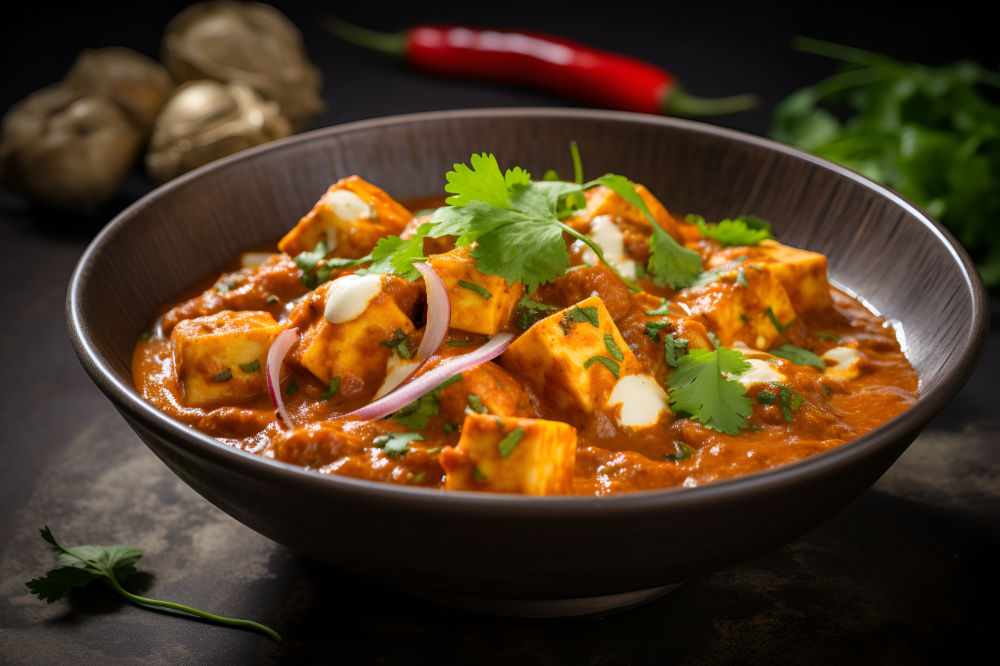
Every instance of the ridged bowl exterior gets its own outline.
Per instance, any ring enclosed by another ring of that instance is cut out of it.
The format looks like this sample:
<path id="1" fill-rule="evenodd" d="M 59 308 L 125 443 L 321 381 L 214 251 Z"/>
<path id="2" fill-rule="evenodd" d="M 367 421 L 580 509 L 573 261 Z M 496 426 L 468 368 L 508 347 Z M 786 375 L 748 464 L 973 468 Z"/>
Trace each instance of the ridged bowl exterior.
<path id="1" fill-rule="evenodd" d="M 988 326 L 986 293 L 970 259 L 945 230 L 904 199 L 848 170 L 765 139 L 692 122 L 613 112 L 554 109 L 508 109 L 441 112 L 379 119 L 318 130 L 257 148 L 203 167 L 152 192 L 111 221 L 82 256 L 70 284 L 67 307 L 71 339 L 86 370 L 153 452 L 204 497 L 253 529 L 307 556 L 394 585 L 438 595 L 503 599 L 558 599 L 612 594 L 664 585 L 739 562 L 788 542 L 818 525 L 872 485 L 970 376 L 981 351 Z M 570 175 L 569 141 L 579 142 L 587 175 L 618 172 L 648 186 L 673 212 L 697 212 L 713 219 L 747 213 L 769 219 L 781 241 L 827 254 L 831 277 L 902 327 L 908 356 L 921 377 L 921 397 L 913 408 L 863 437 L 797 464 L 693 489 L 653 491 L 606 497 L 530 497 L 435 491 L 319 474 L 230 448 L 167 417 L 143 401 L 133 389 L 129 364 L 134 344 L 158 308 L 197 281 L 216 272 L 241 250 L 276 238 L 293 225 L 335 179 L 355 172 L 401 200 L 440 194 L 446 171 L 475 152 L 494 152 L 503 166 L 519 165 L 538 175 L 550 168 Z"/>

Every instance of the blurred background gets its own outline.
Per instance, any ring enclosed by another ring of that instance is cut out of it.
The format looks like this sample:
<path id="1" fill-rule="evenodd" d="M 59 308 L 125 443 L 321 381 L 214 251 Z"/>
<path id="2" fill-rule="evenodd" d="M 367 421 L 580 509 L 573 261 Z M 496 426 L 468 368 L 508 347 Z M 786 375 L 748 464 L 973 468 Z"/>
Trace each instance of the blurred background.
<path id="1" fill-rule="evenodd" d="M 876 487 L 849 509 L 801 540 L 751 562 L 696 580 L 648 606 L 603 618 L 537 623 L 465 614 L 354 579 L 303 560 L 234 522 L 181 483 L 143 447 L 80 368 L 65 333 L 63 298 L 72 267 L 90 239 L 110 218 L 157 184 L 137 161 L 111 199 L 89 215 L 51 212 L 0 187 L 0 237 L 6 260 L 0 264 L 0 307 L 11 319 L 0 333 L 5 382 L 0 416 L 6 425 L 0 470 L 0 558 L 5 570 L 0 589 L 0 646 L 0 663 L 110 660 L 128 662 L 334 660 L 346 663 L 515 663 L 570 664 L 721 663 L 937 663 L 978 654 L 998 618 L 990 595 L 996 591 L 1000 462 L 983 431 L 998 432 L 989 368 L 1000 368 L 996 334 L 992 337 L 980 373 Z M 775 108 L 785 97 L 836 72 L 836 62 L 792 49 L 792 38 L 803 35 L 936 66 L 966 58 L 996 70 L 1000 57 L 995 31 L 980 3 L 959 2 L 922 6 L 874 1 L 823 3 L 677 2 L 600 4 L 561 2 L 482 3 L 284 2 L 274 4 L 301 31 L 308 58 L 321 72 L 324 109 L 307 123 L 313 128 L 392 114 L 468 107 L 573 106 L 569 101 L 535 90 L 417 74 L 396 59 L 338 40 L 321 25 L 327 14 L 373 29 L 394 32 L 420 23 L 452 23 L 548 32 L 649 61 L 673 72 L 690 93 L 708 98 L 755 92 L 761 104 L 749 111 L 703 120 L 768 137 Z M 164 28 L 187 2 L 20 3 L 5 8 L 0 25 L 0 114 L 33 92 L 63 78 L 82 49 L 121 45 L 158 59 Z M 281 648 L 254 634 L 222 629 L 125 606 L 99 589 L 49 607 L 27 594 L 23 582 L 46 571 L 48 556 L 35 530 L 47 521 L 67 541 L 116 541 L 146 548 L 141 584 L 153 595 L 263 622 L 283 631 L 289 642 Z"/>

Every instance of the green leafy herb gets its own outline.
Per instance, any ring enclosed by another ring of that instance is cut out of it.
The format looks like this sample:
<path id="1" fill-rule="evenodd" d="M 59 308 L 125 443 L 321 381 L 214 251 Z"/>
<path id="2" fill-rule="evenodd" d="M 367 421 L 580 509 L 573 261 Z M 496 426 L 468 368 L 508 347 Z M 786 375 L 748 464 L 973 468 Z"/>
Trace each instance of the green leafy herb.
<path id="1" fill-rule="evenodd" d="M 267 297 L 266 302 L 266 303 L 271 304 L 275 303 L 279 301 L 279 299 L 277 295 L 272 294 Z"/>
<path id="2" fill-rule="evenodd" d="M 391 419 L 405 427 L 420 430 L 426 427 L 431 417 L 438 415 L 440 411 L 440 395 L 442 390 L 462 379 L 462 374 L 457 374 L 444 382 L 431 391 L 421 396 L 416 400 L 400 409 L 392 415 Z"/>
<path id="3" fill-rule="evenodd" d="M 285 395 L 292 395 L 298 392 L 299 388 L 297 381 L 294 377 L 289 383 L 285 391 Z"/>
<path id="4" fill-rule="evenodd" d="M 255 372 L 259 371 L 260 367 L 259 359 L 255 359 L 248 363 L 240 364 L 239 366 L 241 370 L 247 373 Z"/>
<path id="5" fill-rule="evenodd" d="M 704 216 L 689 214 L 686 218 L 687 222 L 695 224 L 704 236 L 717 240 L 724 246 L 749 246 L 758 245 L 760 241 L 773 238 L 770 223 L 760 218 L 749 215 L 741 216 L 734 219 L 725 219 L 713 224 L 706 223 Z"/>
<path id="6" fill-rule="evenodd" d="M 653 341 L 658 343 L 660 339 L 661 330 L 666 327 L 670 326 L 670 322 L 646 322 L 645 327 L 645 334 L 650 337 Z"/>
<path id="7" fill-rule="evenodd" d="M 524 427 L 517 427 L 505 435 L 498 443 L 498 449 L 502 458 L 508 458 L 512 453 L 523 437 L 525 433 Z"/>
<path id="8" fill-rule="evenodd" d="M 415 475 L 411 472 L 408 473 L 407 480 L 407 484 L 418 484 L 422 482 L 426 476 L 426 470 L 422 470 L 417 474 Z"/>
<path id="9" fill-rule="evenodd" d="M 450 346 L 466 346 L 474 343 L 474 341 L 466 339 L 464 340 L 447 340 L 444 342 Z"/>
<path id="10" fill-rule="evenodd" d="M 595 363 L 599 363 L 605 366 L 613 374 L 616 379 L 619 378 L 620 370 L 618 363 L 610 358 L 600 355 L 595 355 L 586 360 L 583 366 L 585 370 L 590 368 Z"/>
<path id="11" fill-rule="evenodd" d="M 152 337 L 152 333 L 147 331 L 148 332 L 144 332 L 139 335 L 139 339 L 142 341 L 147 341 Z"/>
<path id="12" fill-rule="evenodd" d="M 624 355 L 615 342 L 613 334 L 608 333 L 603 335 L 605 346 L 612 358 L 616 361 L 620 362 L 624 360 Z"/>
<path id="13" fill-rule="evenodd" d="M 790 320 L 786 323 L 781 323 L 770 305 L 766 308 L 765 312 L 773 325 L 779 333 L 783 333 L 790 326 L 794 319 Z"/>
<path id="14" fill-rule="evenodd" d="M 472 475 L 473 479 L 477 482 L 483 482 L 487 480 L 487 478 L 479 469 L 477 465 L 473 464 L 472 469 Z"/>
<path id="15" fill-rule="evenodd" d="M 468 404 L 471 409 L 477 413 L 484 414 L 488 412 L 488 410 L 482 403 L 481 399 L 478 395 L 474 394 L 468 394 L 467 399 Z"/>
<path id="16" fill-rule="evenodd" d="M 693 454 L 693 450 L 689 445 L 684 442 L 675 440 L 673 443 L 675 447 L 676 452 L 672 454 L 666 454 L 663 458 L 667 461 L 677 462 L 683 460 L 689 459 Z"/>
<path id="17" fill-rule="evenodd" d="M 379 436 L 372 440 L 372 445 L 383 450 L 386 456 L 391 457 L 397 457 L 403 455 L 408 452 L 410 443 L 414 441 L 424 441 L 424 437 L 420 433 L 404 432 L 391 432 Z"/>
<path id="18" fill-rule="evenodd" d="M 707 331 L 706 334 L 707 337 L 712 343 L 716 348 L 722 346 L 721 341 L 715 333 L 711 331 Z"/>
<path id="19" fill-rule="evenodd" d="M 760 404 L 765 405 L 769 405 L 773 404 L 777 397 L 777 394 L 767 389 L 761 389 L 758 393 L 756 397 L 756 401 Z"/>
<path id="20" fill-rule="evenodd" d="M 1000 198 L 996 185 L 1000 180 L 1000 106 L 996 92 L 1000 84 L 994 61 L 989 68 L 965 60 L 937 68 L 901 62 L 878 54 L 808 38 L 797 38 L 793 46 L 803 51 L 840 60 L 840 72 L 788 97 L 776 108 L 772 136 L 844 165 L 890 187 L 918 205 L 949 228 L 973 256 L 988 287 L 1000 287 Z"/>
<path id="21" fill-rule="evenodd" d="M 340 382 L 340 374 L 330 379 L 328 390 L 323 392 L 320 397 L 324 400 L 328 400 L 335 396 L 338 391 Z"/>
<path id="22" fill-rule="evenodd" d="M 41 599 L 51 603 L 63 597 L 72 589 L 85 586 L 95 580 L 100 580 L 109 586 L 120 596 L 137 605 L 147 607 L 164 608 L 194 616 L 201 619 L 229 626 L 249 628 L 262 632 L 277 642 L 281 642 L 280 636 L 273 630 L 256 622 L 220 616 L 180 604 L 147 598 L 129 592 L 122 587 L 126 579 L 136 572 L 135 565 L 144 553 L 140 549 L 121 545 L 103 546 L 87 545 L 70 548 L 64 547 L 58 543 L 46 525 L 40 531 L 42 538 L 56 551 L 58 567 L 47 572 L 44 577 L 32 579 L 26 583 L 30 591 Z"/>
<path id="23" fill-rule="evenodd" d="M 645 314 L 649 316 L 666 316 L 670 315 L 669 303 L 665 300 L 663 300 L 660 307 L 650 311 L 646 311 Z"/>
<path id="24" fill-rule="evenodd" d="M 535 301 L 525 295 L 518 303 L 515 309 L 514 317 L 516 324 L 521 331 L 525 331 L 538 321 L 546 317 L 551 312 L 559 309 L 558 307 Z"/>
<path id="25" fill-rule="evenodd" d="M 828 340 L 836 342 L 840 340 L 840 336 L 836 334 L 832 333 L 823 332 L 819 332 L 816 334 L 818 339 L 824 340 Z"/>
<path id="26" fill-rule="evenodd" d="M 578 306 L 574 306 L 563 316 L 563 320 L 568 323 L 573 322 L 577 322 L 581 323 L 585 322 L 590 324 L 596 328 L 600 328 L 598 310 L 596 306 L 585 306 L 581 308 Z"/>
<path id="27" fill-rule="evenodd" d="M 773 355 L 788 360 L 797 365 L 810 366 L 815 368 L 822 372 L 826 369 L 826 363 L 818 356 L 810 351 L 794 345 L 788 344 L 784 344 L 769 352 Z"/>
<path id="28" fill-rule="evenodd" d="M 492 296 L 491 292 L 480 285 L 463 280 L 458 280 L 457 284 L 461 287 L 475 292 L 485 300 L 489 300 Z"/>
<path id="29" fill-rule="evenodd" d="M 802 396 L 787 387 L 778 384 L 774 384 L 778 389 L 778 397 L 779 403 L 783 416 L 787 422 L 792 422 L 792 410 L 798 409 L 801 405 L 803 401 Z"/>
<path id="30" fill-rule="evenodd" d="M 445 434 L 450 434 L 456 430 L 457 426 L 455 424 L 448 422 L 442 423 L 442 429 Z"/>
<path id="31" fill-rule="evenodd" d="M 212 377 L 212 381 L 217 382 L 224 382 L 230 380 L 233 376 L 231 368 L 227 368 Z"/>
<path id="32" fill-rule="evenodd" d="M 395 351 L 398 356 L 403 359 L 411 359 L 411 354 L 406 344 L 408 336 L 402 329 L 397 328 L 392 339 L 381 341 L 380 346 L 385 346 Z"/>
<path id="33" fill-rule="evenodd" d="M 671 334 L 664 334 L 664 361 L 669 367 L 676 368 L 678 365 L 678 359 L 688 353 L 689 339 L 675 337 Z"/>
<path id="34" fill-rule="evenodd" d="M 823 390 L 825 395 L 830 395 L 832 391 L 830 387 L 825 383 L 821 383 L 821 386 Z"/>
<path id="35" fill-rule="evenodd" d="M 744 323 L 750 323 L 750 318 L 745 314 L 740 312 L 739 316 L 740 320 Z"/>
<path id="36" fill-rule="evenodd" d="M 726 378 L 725 374 L 738 375 L 750 369 L 751 365 L 740 352 L 723 347 L 719 347 L 713 351 L 693 349 L 677 360 L 677 368 L 668 379 L 670 391 L 670 402 L 675 411 L 688 414 L 707 427 L 733 436 L 749 426 L 747 419 L 751 414 L 751 400 L 746 395 L 746 389 L 740 382 Z"/>
<path id="37" fill-rule="evenodd" d="M 742 266 L 738 268 L 737 275 L 737 284 L 742 287 L 748 287 L 748 281 L 745 269 Z"/>
<path id="38" fill-rule="evenodd" d="M 326 241 L 320 240 L 312 251 L 304 251 L 295 256 L 293 260 L 302 271 L 301 280 L 306 287 L 313 289 L 329 280 L 335 270 L 360 264 L 372 260 L 370 255 L 356 259 L 340 258 L 325 258 L 329 251 Z"/>

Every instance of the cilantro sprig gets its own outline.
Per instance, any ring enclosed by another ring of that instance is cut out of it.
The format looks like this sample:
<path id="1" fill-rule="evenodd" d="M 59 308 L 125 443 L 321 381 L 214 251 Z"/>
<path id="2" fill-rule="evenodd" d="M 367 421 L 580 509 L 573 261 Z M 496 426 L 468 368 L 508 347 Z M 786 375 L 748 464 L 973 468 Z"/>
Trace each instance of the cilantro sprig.
<path id="1" fill-rule="evenodd" d="M 724 246 L 751 246 L 759 244 L 762 240 L 773 239 L 770 222 L 751 215 L 746 215 L 731 219 L 724 219 L 716 223 L 707 223 L 702 215 L 690 214 L 685 217 L 687 222 L 695 224 L 704 237 L 716 239 Z"/>
<path id="2" fill-rule="evenodd" d="M 668 380 L 670 403 L 675 411 L 688 414 L 707 427 L 733 436 L 749 426 L 747 419 L 752 414 L 752 401 L 746 394 L 746 388 L 738 381 L 726 378 L 726 374 L 738 375 L 750 369 L 751 365 L 741 352 L 721 346 L 712 351 L 693 349 L 676 359 L 677 367 Z"/>
<path id="3" fill-rule="evenodd" d="M 144 555 L 141 549 L 120 545 L 105 546 L 87 545 L 68 548 L 58 543 L 47 525 L 40 530 L 42 538 L 57 552 L 57 568 L 48 571 L 43 577 L 33 579 L 25 584 L 30 591 L 41 599 L 49 603 L 59 600 L 73 589 L 85 586 L 96 580 L 102 581 L 127 600 L 142 607 L 164 608 L 188 614 L 204 620 L 229 626 L 249 628 L 263 633 L 280 643 L 282 638 L 272 629 L 253 621 L 224 617 L 177 603 L 153 599 L 134 594 L 124 589 L 123 582 L 136 572 L 135 563 Z"/>
<path id="4" fill-rule="evenodd" d="M 471 254 L 481 272 L 502 277 L 509 283 L 524 282 L 530 295 L 538 286 L 562 276 L 570 265 L 563 234 L 581 241 L 633 291 L 639 288 L 605 259 L 602 248 L 592 239 L 567 225 L 563 220 L 573 214 L 584 201 L 583 192 L 597 186 L 606 186 L 640 209 L 652 223 L 651 254 L 648 269 L 654 278 L 676 289 L 691 284 L 701 271 L 701 255 L 680 245 L 657 223 L 631 181 L 623 176 L 608 174 L 585 183 L 570 183 L 550 180 L 532 181 L 530 173 L 518 166 L 502 172 L 494 154 L 472 154 L 468 164 L 458 163 L 446 175 L 447 205 L 436 210 L 430 219 L 408 240 L 390 236 L 381 240 L 372 253 L 373 264 L 366 270 L 396 273 L 409 278 L 415 278 L 414 262 L 423 260 L 423 239 L 454 235 L 458 247 L 474 245 Z"/>

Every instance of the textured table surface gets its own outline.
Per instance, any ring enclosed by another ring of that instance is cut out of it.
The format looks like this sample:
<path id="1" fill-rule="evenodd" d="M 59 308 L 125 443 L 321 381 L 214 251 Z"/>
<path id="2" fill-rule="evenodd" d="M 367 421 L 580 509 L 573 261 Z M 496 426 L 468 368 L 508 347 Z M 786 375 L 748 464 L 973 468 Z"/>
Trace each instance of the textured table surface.
<path id="1" fill-rule="evenodd" d="M 85 375 L 71 349 L 64 323 L 64 289 L 77 258 L 102 224 L 152 185 L 136 171 L 119 200 L 94 219 L 72 219 L 35 211 L 0 189 L 1 310 L 9 318 L 0 330 L 0 365 L 3 369 L 0 503 L 0 662 L 245 663 L 306 659 L 350 663 L 520 663 L 559 664 L 732 663 L 956 663 L 995 642 L 1000 544 L 1000 424 L 995 378 L 1000 372 L 1000 334 L 992 334 L 980 366 L 968 384 L 876 485 L 826 524 L 789 545 L 738 566 L 693 580 L 650 604 L 598 618 L 538 622 L 496 618 L 458 611 L 382 588 L 300 558 L 231 519 L 182 483 L 146 449 Z M 826 63 L 790 52 L 787 39 L 798 32 L 885 50 L 903 58 L 942 62 L 959 56 L 994 57 L 970 9 L 942 18 L 929 14 L 900 16 L 877 4 L 822 10 L 691 8 L 653 22 L 621 5 L 608 21 L 545 4 L 521 15 L 413 6 L 398 12 L 345 8 L 341 15 L 376 27 L 397 28 L 425 19 L 527 26 L 564 34 L 670 65 L 701 95 L 758 91 L 767 102 L 761 111 L 720 119 L 721 125 L 766 134 L 770 108 L 786 94 L 830 71 Z M 471 106 L 561 105 L 541 93 L 424 78 L 327 37 L 312 24 L 321 6 L 298 3 L 282 7 L 305 30 L 307 46 L 324 73 L 330 108 L 316 126 L 400 112 Z M 61 76 L 81 47 L 121 44 L 155 55 L 160 28 L 181 4 L 120 5 L 103 16 L 77 8 L 42 15 L 37 7 L 21 7 L 0 29 L 0 53 L 5 64 L 0 109 Z M 52 562 L 36 530 L 46 523 L 63 542 L 127 543 L 144 549 L 135 591 L 269 624 L 286 636 L 282 647 L 252 632 L 228 629 L 130 606 L 98 586 L 49 606 L 27 593 L 24 582 L 43 573 Z"/>

